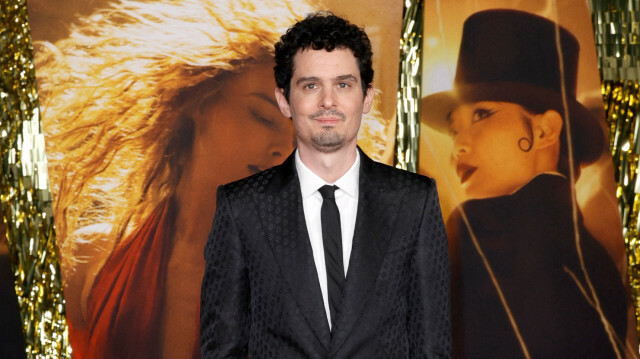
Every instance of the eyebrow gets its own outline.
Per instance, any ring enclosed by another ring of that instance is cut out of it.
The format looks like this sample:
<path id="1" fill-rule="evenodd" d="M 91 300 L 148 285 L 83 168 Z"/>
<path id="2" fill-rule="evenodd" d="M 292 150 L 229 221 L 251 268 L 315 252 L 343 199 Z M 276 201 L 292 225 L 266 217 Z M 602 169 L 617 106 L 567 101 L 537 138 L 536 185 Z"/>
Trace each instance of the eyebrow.
<path id="1" fill-rule="evenodd" d="M 357 78 L 353 75 L 349 74 L 344 74 L 346 75 L 340 75 L 336 77 L 335 76 L 335 80 L 341 81 L 348 80 L 355 82 L 357 82 Z M 303 77 L 299 79 L 296 81 L 296 85 L 297 85 L 304 82 L 313 81 L 317 81 L 321 80 L 317 77 L 312 76 L 310 77 Z"/>
<path id="2" fill-rule="evenodd" d="M 336 79 L 339 80 L 350 80 L 356 82 L 357 82 L 357 78 L 354 76 L 350 74 L 346 75 L 342 75 L 337 77 Z"/>
<path id="3" fill-rule="evenodd" d="M 316 77 L 301 77 L 303 78 L 299 78 L 296 82 L 296 85 L 299 85 L 300 83 L 312 81 L 317 81 L 320 79 Z"/>
<path id="4" fill-rule="evenodd" d="M 274 106 L 274 107 L 279 108 L 277 103 L 274 98 L 271 97 L 263 93 L 255 92 L 253 92 L 249 94 L 256 97 L 257 97 L 266 101 Z"/>

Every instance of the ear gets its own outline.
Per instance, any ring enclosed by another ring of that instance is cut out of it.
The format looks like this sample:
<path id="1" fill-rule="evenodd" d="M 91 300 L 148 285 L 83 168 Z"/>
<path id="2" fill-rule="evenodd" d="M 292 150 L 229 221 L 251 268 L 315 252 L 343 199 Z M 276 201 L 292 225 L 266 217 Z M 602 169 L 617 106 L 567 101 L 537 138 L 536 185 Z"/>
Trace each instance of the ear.
<path id="1" fill-rule="evenodd" d="M 284 94 L 284 89 L 276 87 L 274 92 L 276 100 L 278 104 L 280 110 L 283 115 L 284 116 L 288 118 L 292 118 L 291 111 L 289 103 Z"/>
<path id="2" fill-rule="evenodd" d="M 542 114 L 538 115 L 534 121 L 534 137 L 535 135 L 534 143 L 539 149 L 544 148 L 558 144 L 564 123 L 561 115 L 556 110 L 548 110 Z"/>
<path id="3" fill-rule="evenodd" d="M 365 93 L 363 111 L 364 114 L 369 113 L 372 107 L 373 102 L 374 98 L 375 90 L 372 84 L 367 89 Z"/>

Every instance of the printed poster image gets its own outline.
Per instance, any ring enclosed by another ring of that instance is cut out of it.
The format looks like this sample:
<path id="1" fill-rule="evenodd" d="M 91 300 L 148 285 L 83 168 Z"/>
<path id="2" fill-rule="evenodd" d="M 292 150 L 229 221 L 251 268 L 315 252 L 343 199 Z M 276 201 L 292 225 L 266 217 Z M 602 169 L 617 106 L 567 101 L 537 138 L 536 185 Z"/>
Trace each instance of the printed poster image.
<path id="1" fill-rule="evenodd" d="M 374 159 L 388 163 L 392 160 L 398 66 L 398 49 L 402 4 L 382 1 L 325 2 L 290 0 L 144 0 L 51 2 L 44 0 L 32 0 L 28 5 L 33 41 L 40 106 L 47 151 L 70 338 L 74 358 L 198 358 L 200 288 L 204 266 L 203 251 L 216 206 L 216 187 L 281 163 L 294 149 L 292 122 L 281 115 L 275 102 L 272 53 L 273 45 L 287 28 L 313 10 L 329 9 L 366 29 L 373 43 L 376 96 L 375 108 L 364 120 L 358 143 Z"/>
<path id="2" fill-rule="evenodd" d="M 626 260 L 604 119 L 590 13 L 584 1 L 519 2 L 471 0 L 456 2 L 426 2 L 424 11 L 423 86 L 419 171 L 436 179 L 449 238 L 453 278 L 452 287 L 454 354 L 461 358 L 597 358 L 638 357 L 635 323 L 627 285 Z"/>

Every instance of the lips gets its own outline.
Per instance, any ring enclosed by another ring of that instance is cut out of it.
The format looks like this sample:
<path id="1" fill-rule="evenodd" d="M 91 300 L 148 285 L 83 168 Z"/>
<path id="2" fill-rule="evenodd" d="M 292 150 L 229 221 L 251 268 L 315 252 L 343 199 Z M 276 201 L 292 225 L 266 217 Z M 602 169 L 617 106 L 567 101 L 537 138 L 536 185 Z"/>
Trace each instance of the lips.
<path id="1" fill-rule="evenodd" d="M 336 118 L 316 118 L 315 120 L 321 124 L 324 125 L 335 125 L 342 121 L 341 120 Z"/>
<path id="2" fill-rule="evenodd" d="M 460 179 L 460 183 L 463 184 L 474 174 L 477 169 L 478 168 L 473 166 L 463 163 L 457 165 L 456 170 L 457 174 Z"/>
<path id="3" fill-rule="evenodd" d="M 311 119 L 317 121 L 323 125 L 334 125 L 339 123 L 345 120 L 346 116 L 341 112 L 335 109 L 332 109 L 328 111 L 319 111 L 315 113 L 310 116 Z"/>
<path id="4" fill-rule="evenodd" d="M 252 165 L 248 165 L 248 168 L 250 172 L 250 174 L 254 174 L 260 172 L 261 170 L 258 166 Z"/>

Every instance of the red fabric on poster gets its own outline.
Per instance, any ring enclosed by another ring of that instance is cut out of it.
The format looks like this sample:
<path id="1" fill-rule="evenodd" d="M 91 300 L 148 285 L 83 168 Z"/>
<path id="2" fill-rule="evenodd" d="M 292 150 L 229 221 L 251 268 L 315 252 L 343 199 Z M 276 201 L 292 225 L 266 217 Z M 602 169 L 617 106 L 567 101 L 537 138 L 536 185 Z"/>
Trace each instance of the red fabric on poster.
<path id="1" fill-rule="evenodd" d="M 134 233 L 111 254 L 97 276 L 89 295 L 87 311 L 88 330 L 84 333 L 76 332 L 71 337 L 77 339 L 72 342 L 73 358 L 146 358 L 159 357 L 160 353 L 159 335 L 162 323 L 160 314 L 163 304 L 163 299 L 166 286 L 166 267 L 170 246 L 167 236 L 169 231 L 166 225 L 169 206 L 166 202 L 157 208 L 138 230 Z"/>

